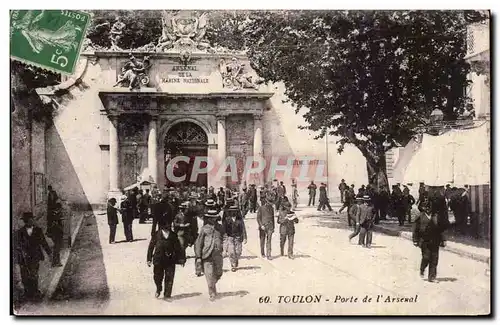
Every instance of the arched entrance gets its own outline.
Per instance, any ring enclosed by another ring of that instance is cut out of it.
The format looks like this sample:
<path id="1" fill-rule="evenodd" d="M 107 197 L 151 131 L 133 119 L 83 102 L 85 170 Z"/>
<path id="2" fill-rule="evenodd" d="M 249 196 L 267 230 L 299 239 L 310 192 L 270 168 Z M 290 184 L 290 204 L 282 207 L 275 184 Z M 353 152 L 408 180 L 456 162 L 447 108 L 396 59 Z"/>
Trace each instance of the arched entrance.
<path id="1" fill-rule="evenodd" d="M 207 157 L 208 151 L 208 137 L 204 130 L 198 125 L 192 122 L 179 122 L 170 128 L 165 136 L 164 147 L 165 168 L 164 173 L 167 187 L 185 185 L 207 186 L 207 173 L 200 174 L 193 180 L 191 179 L 194 163 L 196 157 Z M 168 177 L 167 169 L 170 169 L 174 176 L 179 177 L 185 176 L 185 181 L 176 182 Z M 169 164 L 169 161 L 178 156 L 184 156 L 189 157 L 189 162 L 183 161 L 179 161 L 174 164 Z M 201 168 L 206 168 L 206 161 L 201 163 Z"/>

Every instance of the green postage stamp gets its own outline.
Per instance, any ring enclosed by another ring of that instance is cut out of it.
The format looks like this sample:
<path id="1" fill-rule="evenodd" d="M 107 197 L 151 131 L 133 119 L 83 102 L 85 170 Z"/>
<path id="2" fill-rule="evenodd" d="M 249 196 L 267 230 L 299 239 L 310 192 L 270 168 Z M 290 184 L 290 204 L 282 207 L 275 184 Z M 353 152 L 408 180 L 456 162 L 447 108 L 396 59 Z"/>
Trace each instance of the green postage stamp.
<path id="1" fill-rule="evenodd" d="M 91 17 L 90 13 L 72 10 L 11 10 L 10 15 L 10 58 L 63 74 L 72 74 L 75 68 Z"/>

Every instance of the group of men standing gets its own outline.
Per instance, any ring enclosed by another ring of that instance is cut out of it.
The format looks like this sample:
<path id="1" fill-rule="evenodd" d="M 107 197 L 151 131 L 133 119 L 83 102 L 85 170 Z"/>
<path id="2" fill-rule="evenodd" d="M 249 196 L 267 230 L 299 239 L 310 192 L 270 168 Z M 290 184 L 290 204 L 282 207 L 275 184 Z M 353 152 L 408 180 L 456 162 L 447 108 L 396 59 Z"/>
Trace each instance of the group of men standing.
<path id="1" fill-rule="evenodd" d="M 147 209 L 152 219 L 151 239 L 148 247 L 147 264 L 153 266 L 153 277 L 156 287 L 155 297 L 159 297 L 162 291 L 166 299 L 170 299 L 175 273 L 175 265 L 185 265 L 187 247 L 194 246 L 195 272 L 197 276 L 205 275 L 207 282 L 210 299 L 215 300 L 217 295 L 216 284 L 222 276 L 223 257 L 229 257 L 232 272 L 236 272 L 242 252 L 242 246 L 247 242 L 247 234 L 244 219 L 248 212 L 256 212 L 262 256 L 271 259 L 271 242 L 275 227 L 275 211 L 280 225 L 280 241 L 281 255 L 284 255 L 284 246 L 288 240 L 288 257 L 293 259 L 293 245 L 295 230 L 294 224 L 299 221 L 292 210 L 298 196 L 295 182 L 292 186 L 292 195 L 295 199 L 293 204 L 287 199 L 285 186 L 275 180 L 274 184 L 267 184 L 259 189 L 260 205 L 257 201 L 257 189 L 253 183 L 248 188 L 244 185 L 239 194 L 221 187 L 216 194 L 214 188 L 167 188 L 161 193 L 155 189 L 142 195 L 136 187 L 123 196 L 118 208 L 116 199 L 111 198 L 108 203 L 108 223 L 110 227 L 110 243 L 115 243 L 116 226 L 118 222 L 118 212 L 122 215 L 126 240 L 133 241 L 131 225 L 135 217 L 141 214 L 140 199 L 147 203 Z M 197 220 L 202 220 L 203 226 L 199 228 Z"/>
<path id="2" fill-rule="evenodd" d="M 356 194 L 354 183 L 350 187 L 346 184 L 344 178 L 339 185 L 339 190 L 341 194 L 341 201 L 343 205 L 339 211 L 340 213 L 347 207 L 349 226 L 351 223 L 351 216 L 349 211 L 349 207 L 356 203 L 357 199 L 368 196 L 374 209 L 374 223 L 377 224 L 382 220 L 387 220 L 387 214 L 398 219 L 399 225 L 403 226 L 406 220 L 410 223 L 412 222 L 411 215 L 412 206 L 417 203 L 411 194 L 409 189 L 405 184 L 401 190 L 400 184 L 393 185 L 391 194 L 390 194 L 385 186 L 378 191 L 377 191 L 370 185 L 361 185 Z"/>

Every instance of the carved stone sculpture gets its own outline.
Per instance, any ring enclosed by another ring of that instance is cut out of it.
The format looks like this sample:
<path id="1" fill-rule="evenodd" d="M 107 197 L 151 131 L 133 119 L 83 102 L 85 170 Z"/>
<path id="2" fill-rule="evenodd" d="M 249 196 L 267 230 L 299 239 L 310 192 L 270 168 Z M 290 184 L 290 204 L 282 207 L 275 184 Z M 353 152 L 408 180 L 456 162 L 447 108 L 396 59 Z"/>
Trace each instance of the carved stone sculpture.
<path id="1" fill-rule="evenodd" d="M 148 56 L 144 56 L 144 59 L 141 61 L 137 59 L 131 54 L 130 54 L 128 62 L 123 66 L 122 71 L 116 83 L 113 87 L 127 83 L 130 90 L 136 89 L 140 89 L 141 85 L 146 87 L 149 83 L 148 71 L 151 66 L 151 63 Z"/>
<path id="2" fill-rule="evenodd" d="M 118 44 L 121 39 L 123 33 L 123 29 L 127 26 L 122 22 L 120 17 L 117 17 L 116 21 L 115 22 L 112 26 L 110 32 L 111 50 L 118 51 L 122 50 L 118 45 Z"/>
<path id="3" fill-rule="evenodd" d="M 208 43 L 204 38 L 206 32 L 206 28 L 208 24 L 208 17 L 205 12 L 201 16 L 197 17 L 188 12 L 182 11 L 175 15 L 173 15 L 167 11 L 163 11 L 162 24 L 162 35 L 157 46 L 157 51 L 161 52 L 165 52 L 170 50 L 183 52 L 192 52 L 197 49 L 200 50 L 206 50 L 210 47 Z"/>
<path id="4" fill-rule="evenodd" d="M 245 65 L 239 62 L 237 58 L 233 57 L 230 63 L 226 64 L 225 60 L 221 59 L 219 66 L 219 70 L 221 74 L 224 88 L 232 88 L 233 90 L 237 90 L 245 88 L 258 89 L 258 87 L 254 81 L 252 80 L 253 78 L 249 73 L 244 71 Z"/>

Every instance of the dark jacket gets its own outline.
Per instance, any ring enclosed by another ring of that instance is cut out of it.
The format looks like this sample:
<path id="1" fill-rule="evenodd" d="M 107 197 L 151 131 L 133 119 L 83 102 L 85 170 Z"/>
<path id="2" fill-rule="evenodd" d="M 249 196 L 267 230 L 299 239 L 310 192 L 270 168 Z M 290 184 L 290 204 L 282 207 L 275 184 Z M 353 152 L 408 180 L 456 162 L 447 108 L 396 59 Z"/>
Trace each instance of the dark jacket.
<path id="1" fill-rule="evenodd" d="M 41 228 L 33 225 L 33 231 L 30 237 L 28 234 L 27 228 L 23 227 L 16 231 L 14 240 L 15 250 L 15 255 L 14 257 L 15 261 L 21 265 L 26 265 L 32 263 L 37 263 L 44 260 L 42 249 L 49 255 L 51 254 L 51 250 L 48 244 Z"/>
<path id="2" fill-rule="evenodd" d="M 327 202 L 328 200 L 327 192 L 326 190 L 326 186 L 322 185 L 319 188 L 319 201 L 322 202 Z"/>
<path id="3" fill-rule="evenodd" d="M 134 211 L 135 207 L 134 207 L 129 199 L 127 199 L 122 202 L 121 203 L 120 208 L 122 215 L 122 222 L 125 224 L 130 224 L 133 222 L 134 216 Z"/>
<path id="4" fill-rule="evenodd" d="M 152 210 L 153 217 L 152 230 L 152 234 L 154 234 L 157 230 L 158 223 L 159 224 L 164 224 L 168 222 L 171 222 L 174 218 L 174 211 L 173 206 L 165 199 L 153 205 Z"/>
<path id="5" fill-rule="evenodd" d="M 311 195 L 315 196 L 316 194 L 317 185 L 315 184 L 311 184 L 308 186 L 309 194 L 310 195 Z"/>
<path id="6" fill-rule="evenodd" d="M 118 217 L 117 213 L 118 209 L 110 204 L 108 202 L 107 211 L 108 225 L 115 225 L 119 223 L 118 221 Z"/>
<path id="7" fill-rule="evenodd" d="M 153 236 L 150 241 L 148 248 L 147 257 L 147 261 L 152 261 L 154 265 L 161 265 L 184 264 L 186 260 L 185 252 L 182 248 L 175 232 L 170 231 L 167 239 L 165 239 L 160 228 Z"/>
<path id="8" fill-rule="evenodd" d="M 246 228 L 243 219 L 238 217 L 233 221 L 232 217 L 227 215 L 223 217 L 222 222 L 222 233 L 227 236 L 237 238 L 241 240 L 246 240 L 247 238 Z"/>
<path id="9" fill-rule="evenodd" d="M 445 228 L 446 227 L 439 222 L 439 216 L 436 214 L 431 215 L 427 215 L 425 212 L 421 212 L 416 219 L 413 228 L 413 234 L 412 238 L 414 243 L 420 245 L 424 242 L 439 245 L 443 238 L 443 233 Z"/>
<path id="10" fill-rule="evenodd" d="M 265 227 L 266 231 L 269 231 L 274 232 L 275 223 L 274 216 L 274 209 L 272 205 L 270 204 L 266 204 L 258 208 L 257 215 L 257 221 L 259 226 L 259 230 L 263 225 Z"/>
<path id="11" fill-rule="evenodd" d="M 280 224 L 280 234 L 283 235 L 291 234 L 295 234 L 295 223 L 299 222 L 297 217 L 295 215 L 295 219 L 291 220 L 287 219 L 287 211 L 285 210 L 280 210 L 278 217 L 278 224 Z"/>
<path id="12" fill-rule="evenodd" d="M 375 216 L 375 211 L 373 207 L 369 205 L 363 204 L 359 206 L 358 216 L 359 214 L 359 221 L 358 219 L 359 224 L 368 226 L 372 223 Z"/>
<path id="13" fill-rule="evenodd" d="M 211 225 L 206 223 L 201 229 L 195 245 L 195 255 L 197 259 L 207 259 L 213 254 L 222 254 L 222 230 L 220 224 Z"/>
<path id="14" fill-rule="evenodd" d="M 406 194 L 408 195 L 403 195 L 402 199 L 403 203 L 403 205 L 405 208 L 406 209 L 411 209 L 412 205 L 416 203 L 416 202 L 414 198 L 411 194 Z"/>
<path id="15" fill-rule="evenodd" d="M 252 186 L 248 191 L 248 197 L 250 202 L 256 202 L 257 198 L 257 192 L 256 188 Z"/>

